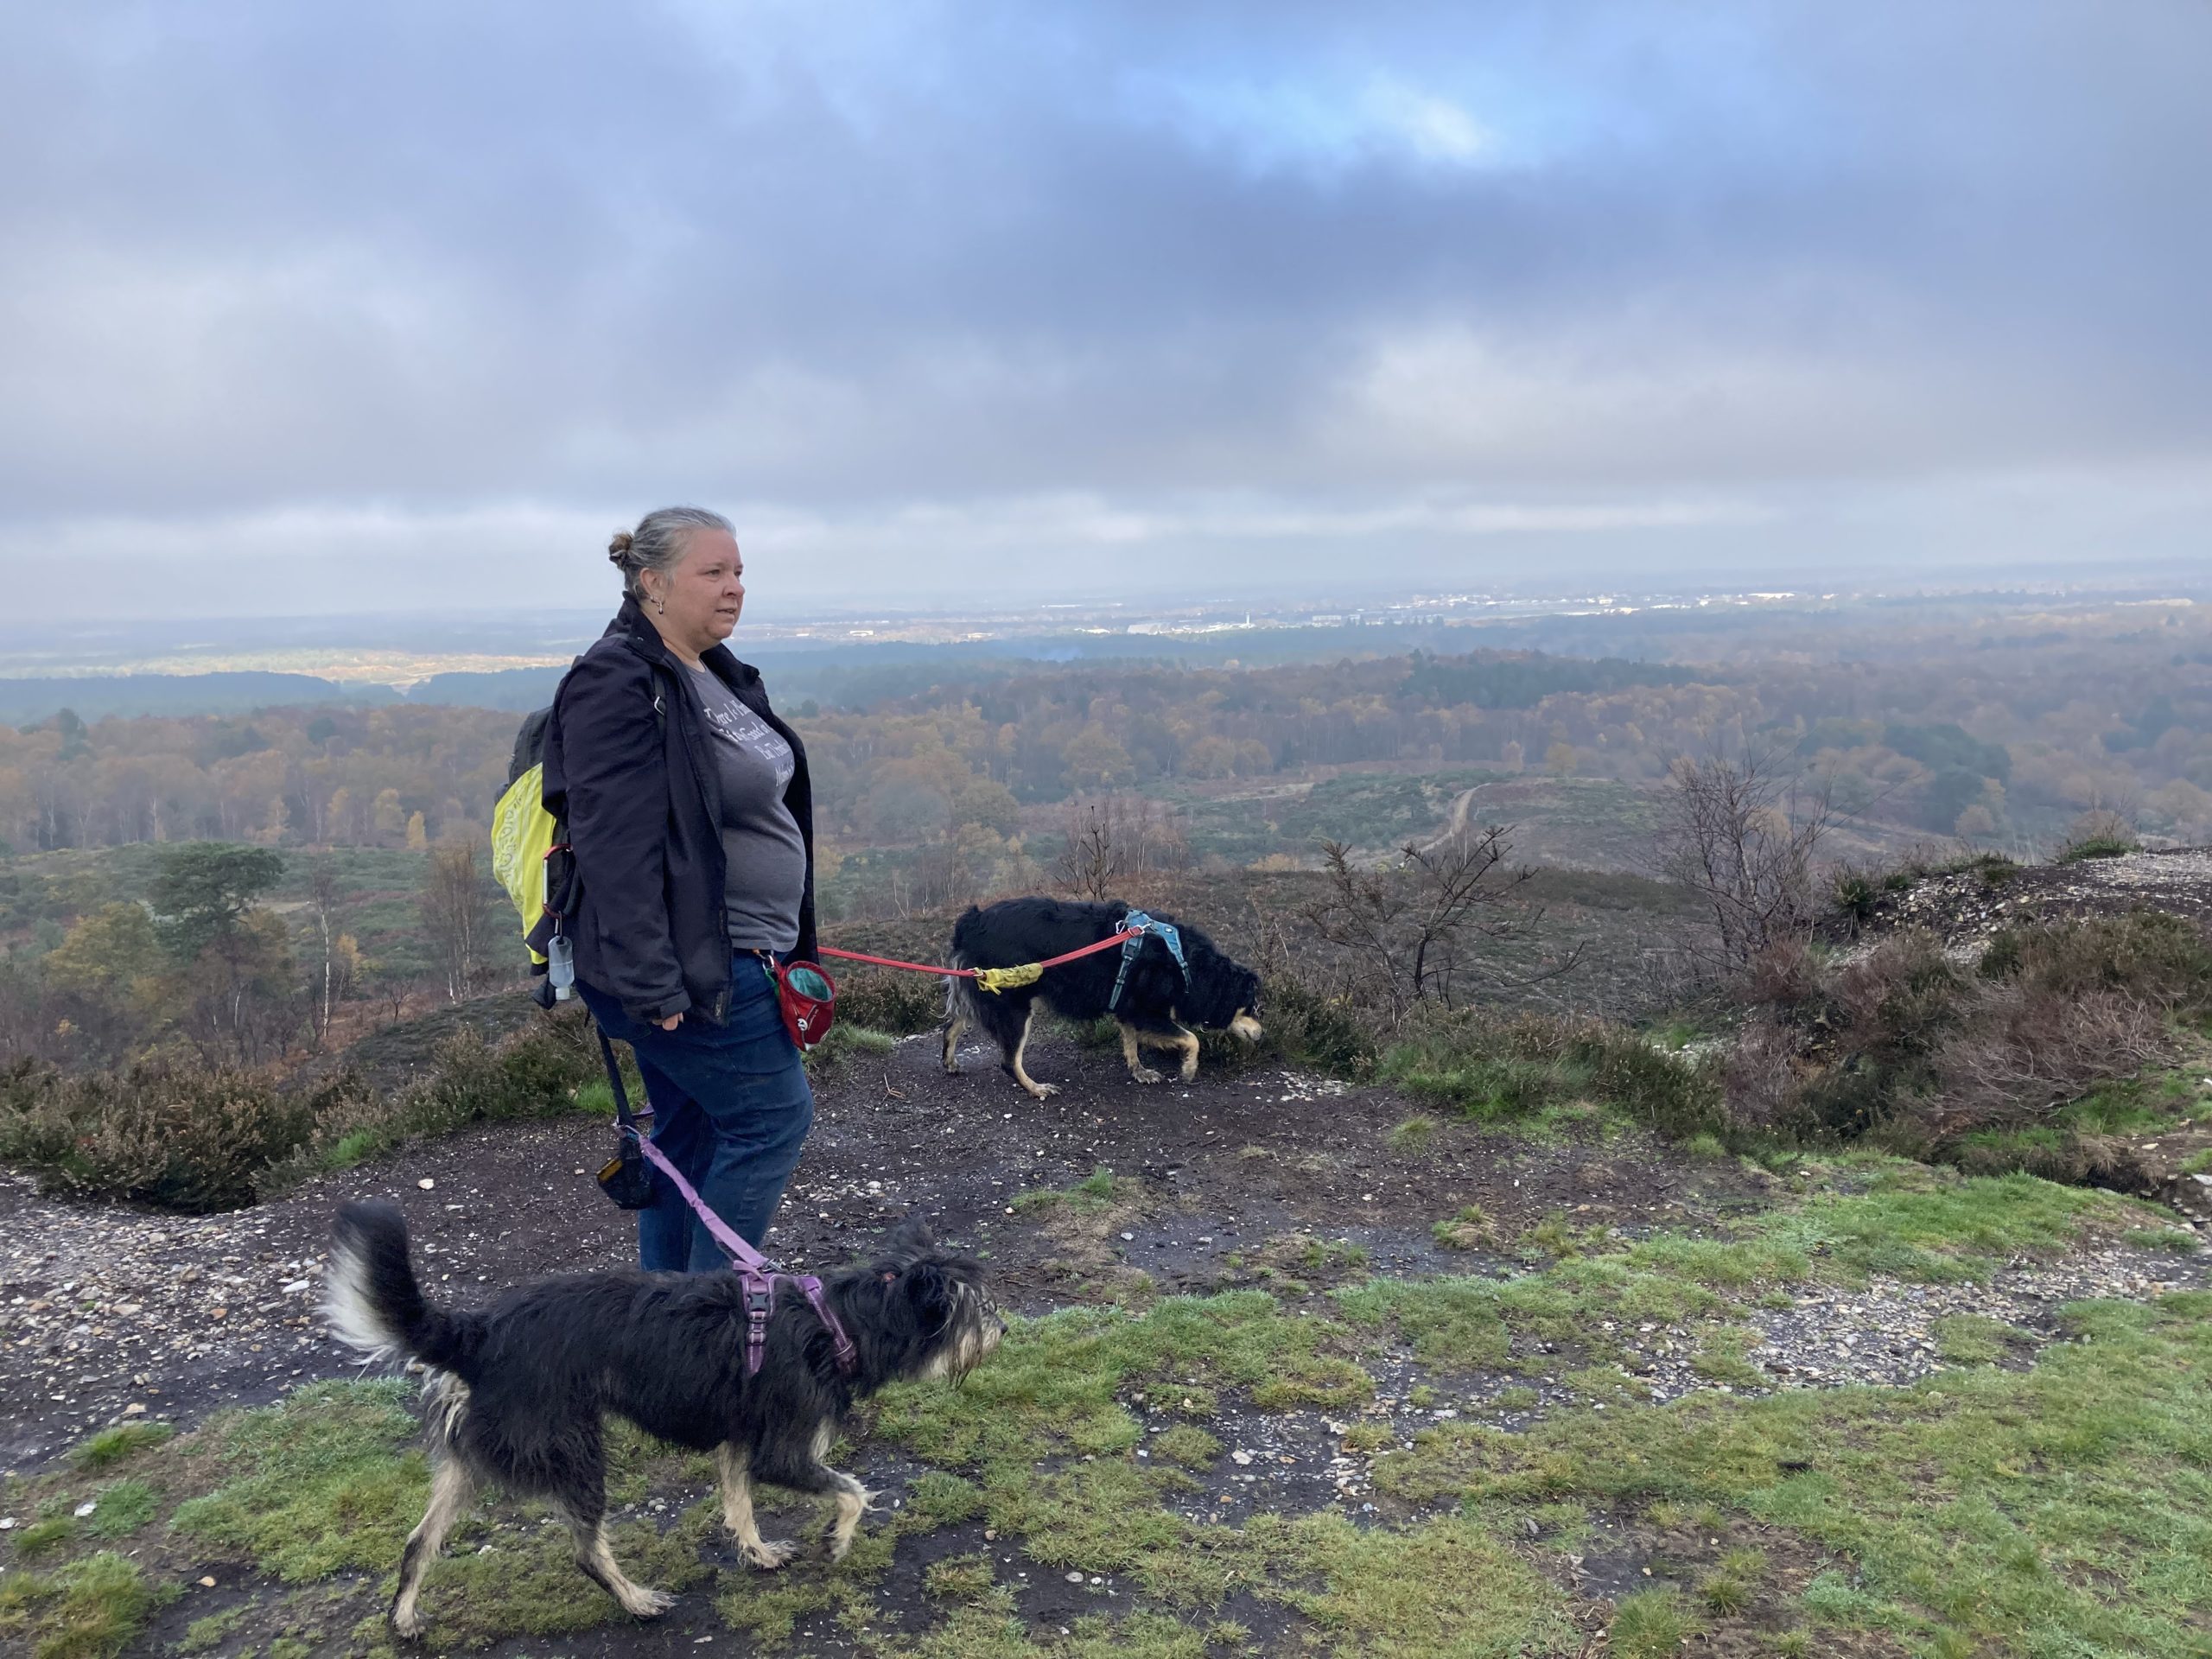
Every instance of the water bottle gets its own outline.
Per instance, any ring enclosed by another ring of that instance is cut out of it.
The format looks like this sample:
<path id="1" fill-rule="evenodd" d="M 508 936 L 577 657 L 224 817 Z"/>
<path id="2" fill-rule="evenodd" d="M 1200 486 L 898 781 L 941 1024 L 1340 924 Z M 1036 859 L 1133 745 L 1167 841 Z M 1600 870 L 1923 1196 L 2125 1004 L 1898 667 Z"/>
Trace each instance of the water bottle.
<path id="1" fill-rule="evenodd" d="M 547 977 L 556 1001 L 570 1000 L 574 995 L 575 972 L 572 943 L 564 933 L 555 933 L 547 943 Z"/>

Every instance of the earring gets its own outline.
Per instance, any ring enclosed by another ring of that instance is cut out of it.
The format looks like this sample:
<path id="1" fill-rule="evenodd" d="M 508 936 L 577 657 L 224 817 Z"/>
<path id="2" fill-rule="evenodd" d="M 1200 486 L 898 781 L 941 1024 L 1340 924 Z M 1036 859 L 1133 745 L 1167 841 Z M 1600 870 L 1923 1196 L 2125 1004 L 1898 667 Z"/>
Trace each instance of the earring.
<path id="1" fill-rule="evenodd" d="M 655 614 L 665 616 L 665 599 L 657 598 L 655 601 Z"/>

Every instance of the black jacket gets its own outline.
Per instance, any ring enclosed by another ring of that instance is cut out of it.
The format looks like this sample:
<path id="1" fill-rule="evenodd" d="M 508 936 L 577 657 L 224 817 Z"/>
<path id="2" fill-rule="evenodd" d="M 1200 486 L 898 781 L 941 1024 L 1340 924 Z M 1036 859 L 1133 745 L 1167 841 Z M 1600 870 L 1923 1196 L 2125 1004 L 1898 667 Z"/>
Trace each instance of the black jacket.
<path id="1" fill-rule="evenodd" d="M 565 903 L 579 980 L 618 999 L 630 1016 L 646 1022 L 687 1012 L 721 1024 L 728 1013 L 732 962 L 724 904 L 726 868 L 716 772 L 696 699 L 683 669 L 633 601 L 626 601 L 605 632 L 573 665 L 558 687 L 544 734 L 543 791 L 547 810 L 566 821 L 579 888 Z M 796 764 L 784 798 L 800 830 L 807 854 L 795 955 L 810 960 L 816 952 L 810 781 L 801 740 L 772 712 L 758 671 L 718 645 L 701 660 L 789 744 Z"/>

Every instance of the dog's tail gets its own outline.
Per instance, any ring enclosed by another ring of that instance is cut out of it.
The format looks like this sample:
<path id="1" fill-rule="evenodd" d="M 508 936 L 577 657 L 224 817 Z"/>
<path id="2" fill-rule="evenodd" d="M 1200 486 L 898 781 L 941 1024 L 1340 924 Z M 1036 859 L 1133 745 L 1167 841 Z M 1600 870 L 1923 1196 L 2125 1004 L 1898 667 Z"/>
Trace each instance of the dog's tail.
<path id="1" fill-rule="evenodd" d="M 968 1024 L 976 1024 L 976 1000 L 972 979 L 956 975 L 948 976 L 945 982 L 945 1018 L 948 1022 L 958 1019 Z M 950 967 L 963 968 L 969 966 L 964 953 L 956 946 L 950 953 Z"/>
<path id="2" fill-rule="evenodd" d="M 469 1321 L 429 1304 L 421 1292 L 411 1267 L 406 1225 L 400 1211 L 388 1201 L 367 1200 L 345 1204 L 334 1221 L 323 1310 L 336 1338 L 375 1361 L 415 1358 L 435 1369 L 451 1370 L 461 1351 Z"/>

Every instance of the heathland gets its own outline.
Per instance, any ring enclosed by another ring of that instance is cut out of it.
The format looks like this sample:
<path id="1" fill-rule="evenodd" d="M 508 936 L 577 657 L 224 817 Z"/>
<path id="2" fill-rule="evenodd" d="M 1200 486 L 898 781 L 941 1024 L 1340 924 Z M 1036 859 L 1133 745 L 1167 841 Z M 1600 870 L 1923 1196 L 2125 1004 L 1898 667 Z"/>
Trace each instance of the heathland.
<path id="1" fill-rule="evenodd" d="M 2212 1608 L 2212 1302 L 2200 1233 L 2212 1187 L 2212 869 L 2196 801 L 2212 741 L 2203 629 L 2186 610 L 2082 607 L 2030 621 L 2011 610 L 1899 623 L 1900 645 L 1811 618 L 1751 644 L 1700 635 L 1695 664 L 1658 652 L 1393 657 L 1256 669 L 1039 665 L 820 702 L 801 715 L 826 782 L 831 943 L 933 960 L 960 903 L 999 891 L 1108 892 L 1197 920 L 1266 977 L 1264 1043 L 1209 1042 L 1192 1084 L 1129 1082 L 1109 1032 L 1056 1028 L 1030 1055 L 1061 1094 L 1032 1103 L 976 1051 L 955 1077 L 936 1066 L 934 982 L 869 969 L 846 981 L 840 1036 L 814 1062 L 818 1124 L 772 1244 L 809 1266 L 854 1256 L 911 1210 L 983 1257 L 1014 1322 L 1004 1349 L 963 1387 L 899 1389 L 860 1414 L 839 1457 L 885 1495 L 852 1558 L 756 1573 L 723 1537 L 701 1460 L 621 1436 L 616 1548 L 635 1577 L 680 1592 L 662 1624 L 629 1624 L 533 1506 L 491 1496 L 429 1579 L 432 1650 L 1000 1656 L 2201 1654 Z M 37 1654 L 376 1654 L 397 1551 L 426 1492 L 414 1378 L 359 1374 L 314 1315 L 329 1214 L 356 1194 L 400 1201 L 435 1294 L 464 1302 L 531 1275 L 620 1263 L 630 1245 L 588 1174 L 607 1154 L 607 1091 L 579 1021 L 537 1013 L 472 836 L 503 773 L 514 716 L 461 709 L 334 708 L 0 730 L 0 759 L 33 792 L 0 878 L 0 1638 Z M 787 1499 L 769 1529 L 810 1535 L 823 1517 Z"/>

